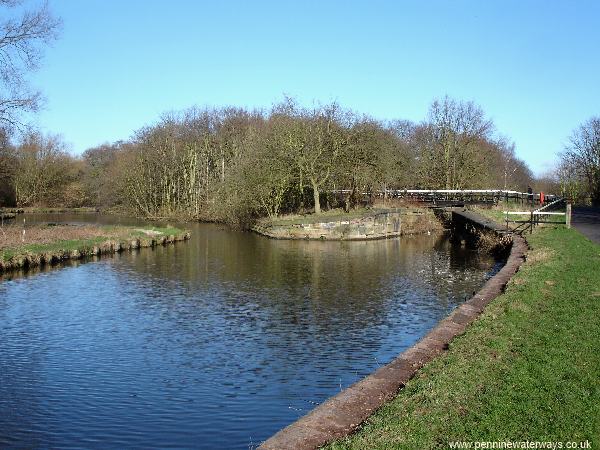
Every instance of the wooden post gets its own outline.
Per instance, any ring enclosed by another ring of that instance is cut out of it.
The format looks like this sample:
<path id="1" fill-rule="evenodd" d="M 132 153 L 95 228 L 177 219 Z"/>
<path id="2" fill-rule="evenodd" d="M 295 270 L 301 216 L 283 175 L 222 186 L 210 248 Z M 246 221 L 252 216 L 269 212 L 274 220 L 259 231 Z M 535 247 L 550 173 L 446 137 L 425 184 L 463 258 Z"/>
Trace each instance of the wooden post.
<path id="1" fill-rule="evenodd" d="M 571 203 L 567 203 L 566 208 L 566 225 L 569 230 L 571 227 L 571 211 L 572 207 Z"/>
<path id="2" fill-rule="evenodd" d="M 530 213 L 530 224 L 531 222 L 530 229 L 530 234 L 532 234 L 534 225 L 534 215 L 532 210 Z"/>

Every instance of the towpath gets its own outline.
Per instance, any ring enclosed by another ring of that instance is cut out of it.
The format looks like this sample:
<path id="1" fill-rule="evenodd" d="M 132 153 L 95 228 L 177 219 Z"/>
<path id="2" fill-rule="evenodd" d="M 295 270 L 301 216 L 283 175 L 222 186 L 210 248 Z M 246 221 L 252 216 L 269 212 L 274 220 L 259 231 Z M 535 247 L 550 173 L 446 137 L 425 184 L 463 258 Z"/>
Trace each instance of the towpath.
<path id="1" fill-rule="evenodd" d="M 595 243 L 600 244 L 600 208 L 585 208 L 582 207 L 578 208 L 574 208 L 572 215 L 572 226 Z"/>

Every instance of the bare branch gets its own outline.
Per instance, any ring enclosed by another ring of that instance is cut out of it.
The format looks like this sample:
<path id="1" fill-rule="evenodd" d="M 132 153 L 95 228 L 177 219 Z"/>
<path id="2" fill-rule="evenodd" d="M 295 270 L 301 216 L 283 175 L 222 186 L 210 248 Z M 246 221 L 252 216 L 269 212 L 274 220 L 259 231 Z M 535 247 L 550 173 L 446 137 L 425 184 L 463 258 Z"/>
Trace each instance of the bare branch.
<path id="1" fill-rule="evenodd" d="M 29 90 L 26 78 L 27 74 L 38 69 L 41 63 L 44 47 L 57 38 L 62 23 L 49 12 L 48 4 L 44 3 L 38 9 L 30 11 L 24 11 L 21 15 L 7 19 L 0 24 L 0 127 L 22 127 L 21 115 L 26 112 L 34 112 L 39 109 L 42 98 L 39 92 Z M 0 0 L 0 7 L 13 8 L 21 2 L 15 0 Z"/>

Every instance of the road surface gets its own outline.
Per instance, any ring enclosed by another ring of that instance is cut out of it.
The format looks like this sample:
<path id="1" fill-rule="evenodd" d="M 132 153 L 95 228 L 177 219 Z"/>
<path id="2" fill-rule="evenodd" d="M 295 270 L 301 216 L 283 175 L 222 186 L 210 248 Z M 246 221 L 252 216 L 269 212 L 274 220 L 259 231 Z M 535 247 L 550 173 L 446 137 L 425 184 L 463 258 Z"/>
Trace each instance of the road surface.
<path id="1" fill-rule="evenodd" d="M 577 230 L 594 242 L 600 244 L 600 208 L 590 208 L 592 207 L 585 208 L 581 207 L 579 208 L 574 208 L 572 214 L 572 226 Z"/>

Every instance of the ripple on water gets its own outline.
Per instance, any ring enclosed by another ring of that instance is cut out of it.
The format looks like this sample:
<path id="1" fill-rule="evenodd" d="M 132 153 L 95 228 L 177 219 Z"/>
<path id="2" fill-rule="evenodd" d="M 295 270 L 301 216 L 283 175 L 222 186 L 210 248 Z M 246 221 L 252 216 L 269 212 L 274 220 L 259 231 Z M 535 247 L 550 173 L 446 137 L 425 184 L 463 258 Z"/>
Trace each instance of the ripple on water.
<path id="1" fill-rule="evenodd" d="M 398 353 L 413 344 L 468 295 L 479 288 L 497 266 L 488 258 L 450 245 L 446 240 L 428 236 L 384 241 L 345 243 L 272 241 L 250 234 L 225 231 L 210 225 L 194 225 L 192 242 L 117 256 L 0 283 L 0 326 L 3 331 L 0 355 L 0 447 L 50 447 L 73 448 L 104 446 L 131 448 L 165 447 L 176 448 L 245 448 L 257 444 L 326 399 L 392 359 Z"/>

